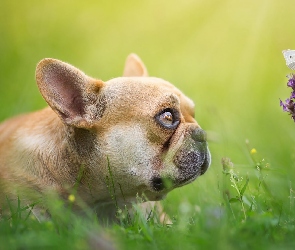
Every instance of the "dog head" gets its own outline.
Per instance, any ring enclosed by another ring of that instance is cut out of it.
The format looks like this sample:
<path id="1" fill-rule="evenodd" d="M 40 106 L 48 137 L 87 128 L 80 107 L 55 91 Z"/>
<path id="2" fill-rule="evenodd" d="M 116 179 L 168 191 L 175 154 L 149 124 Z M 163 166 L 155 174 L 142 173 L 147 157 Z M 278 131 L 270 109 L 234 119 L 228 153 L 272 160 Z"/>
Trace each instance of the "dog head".
<path id="1" fill-rule="evenodd" d="M 88 173 L 83 183 L 89 183 L 96 200 L 107 200 L 108 188 L 103 188 L 111 183 L 117 195 L 127 200 L 135 198 L 137 194 L 144 194 L 150 200 L 158 200 L 163 198 L 168 191 L 191 182 L 201 175 L 205 173 L 210 164 L 210 154 L 207 146 L 206 135 L 194 118 L 194 106 L 193 102 L 169 82 L 155 77 L 148 77 L 146 68 L 139 58 L 132 53 L 127 59 L 123 76 L 105 82 L 91 78 L 69 64 L 53 59 L 43 59 L 37 66 L 36 77 L 39 88 L 44 98 L 68 129 L 71 152 L 75 155 L 75 165 L 83 165 Z"/>

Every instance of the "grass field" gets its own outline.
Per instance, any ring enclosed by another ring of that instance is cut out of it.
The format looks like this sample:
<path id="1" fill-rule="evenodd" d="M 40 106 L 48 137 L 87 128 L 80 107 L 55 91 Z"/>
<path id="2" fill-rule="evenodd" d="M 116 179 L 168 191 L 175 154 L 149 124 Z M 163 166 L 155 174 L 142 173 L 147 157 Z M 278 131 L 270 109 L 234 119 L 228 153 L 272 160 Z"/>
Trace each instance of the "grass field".
<path id="1" fill-rule="evenodd" d="M 279 99 L 286 99 L 291 91 L 286 87 L 287 75 L 293 72 L 286 67 L 281 51 L 285 49 L 295 49 L 294 27 L 295 23 L 294 0 L 272 0 L 250 1 L 230 0 L 136 1 L 72 1 L 1 0 L 0 8 L 0 121 L 14 115 L 39 109 L 46 105 L 38 91 L 34 78 L 36 63 L 44 57 L 53 57 L 73 64 L 89 75 L 105 80 L 121 75 L 126 56 L 133 51 L 143 59 L 151 75 L 169 80 L 196 102 L 196 119 L 208 133 L 212 162 L 210 170 L 190 185 L 172 191 L 162 203 L 173 221 L 173 225 L 167 226 L 157 222 L 157 218 L 147 221 L 138 214 L 133 221 L 117 223 L 103 228 L 90 213 L 86 218 L 75 217 L 58 199 L 52 199 L 52 219 L 40 223 L 23 204 L 13 209 L 13 217 L 3 217 L 0 222 L 0 249 L 104 249 L 112 249 L 111 241 L 119 249 L 294 249 L 295 245 L 295 145 L 295 124 L 279 105 Z"/>

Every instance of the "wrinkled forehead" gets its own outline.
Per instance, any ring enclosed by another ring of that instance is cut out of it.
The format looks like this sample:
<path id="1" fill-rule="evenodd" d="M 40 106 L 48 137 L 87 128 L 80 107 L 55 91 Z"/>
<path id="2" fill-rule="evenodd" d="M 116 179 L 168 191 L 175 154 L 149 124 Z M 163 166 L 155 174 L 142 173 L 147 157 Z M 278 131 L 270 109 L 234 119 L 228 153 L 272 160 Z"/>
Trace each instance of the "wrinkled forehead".
<path id="1" fill-rule="evenodd" d="M 194 118 L 194 103 L 178 89 L 170 83 L 159 78 L 149 77 L 119 77 L 106 82 L 105 91 L 107 101 L 109 104 L 109 111 L 115 113 L 121 112 L 127 113 L 132 116 L 132 115 L 145 110 L 146 114 L 155 115 L 155 113 L 167 108 L 174 108 L 180 111 L 185 122 L 194 123 L 196 122 Z"/>
<path id="2" fill-rule="evenodd" d="M 107 92 L 116 100 L 120 100 L 124 99 L 129 102 L 132 103 L 132 102 L 145 101 L 145 100 L 150 101 L 154 98 L 158 100 L 165 99 L 172 102 L 177 102 L 180 107 L 184 107 L 191 110 L 193 113 L 194 107 L 194 103 L 172 84 L 162 79 L 153 77 L 118 77 L 120 78 L 115 78 L 107 82 L 106 83 Z"/>

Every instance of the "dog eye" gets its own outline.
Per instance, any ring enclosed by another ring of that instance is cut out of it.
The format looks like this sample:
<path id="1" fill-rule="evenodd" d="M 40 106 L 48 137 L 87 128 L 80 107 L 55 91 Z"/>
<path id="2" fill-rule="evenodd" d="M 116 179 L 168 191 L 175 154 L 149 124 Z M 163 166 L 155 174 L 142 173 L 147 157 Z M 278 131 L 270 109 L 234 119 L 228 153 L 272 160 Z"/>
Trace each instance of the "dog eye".
<path id="1" fill-rule="evenodd" d="M 171 129 L 175 129 L 178 125 L 180 121 L 179 120 L 179 115 L 178 111 L 171 109 L 166 109 L 162 111 L 156 116 L 156 119 L 160 125 L 164 126 L 166 128 Z"/>

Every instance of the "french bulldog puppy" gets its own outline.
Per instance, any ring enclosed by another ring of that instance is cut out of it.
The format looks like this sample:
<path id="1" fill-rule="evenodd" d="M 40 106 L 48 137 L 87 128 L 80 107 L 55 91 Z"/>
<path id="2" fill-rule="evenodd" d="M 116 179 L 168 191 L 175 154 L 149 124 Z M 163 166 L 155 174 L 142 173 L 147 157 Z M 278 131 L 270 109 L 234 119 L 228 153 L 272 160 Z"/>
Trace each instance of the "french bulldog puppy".
<path id="1" fill-rule="evenodd" d="M 123 76 L 105 82 L 90 77 L 71 65 L 55 59 L 46 58 L 39 62 L 36 71 L 36 79 L 40 92 L 50 107 L 10 119 L 0 125 L 0 180 L 2 197 L 15 195 L 25 189 L 33 190 L 41 196 L 49 190 L 53 190 L 66 200 L 71 187 L 76 187 L 77 194 L 87 206 L 98 207 L 98 216 L 100 212 L 100 207 L 113 203 L 114 197 L 119 205 L 134 202 L 137 196 L 144 196 L 147 201 L 159 201 L 172 189 L 188 184 L 206 172 L 210 164 L 210 154 L 207 146 L 206 135 L 194 118 L 194 103 L 170 83 L 162 79 L 148 76 L 146 68 L 137 55 L 132 54 L 127 58 Z M 27 195 L 23 192 L 21 198 Z"/>

